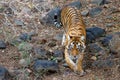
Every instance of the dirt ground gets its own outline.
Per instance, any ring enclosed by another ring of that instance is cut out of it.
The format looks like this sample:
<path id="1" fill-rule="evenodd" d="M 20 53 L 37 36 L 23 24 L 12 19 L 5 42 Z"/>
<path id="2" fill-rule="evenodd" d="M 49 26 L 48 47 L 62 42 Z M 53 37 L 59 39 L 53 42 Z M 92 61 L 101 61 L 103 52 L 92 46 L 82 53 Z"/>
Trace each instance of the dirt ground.
<path id="1" fill-rule="evenodd" d="M 118 65 L 114 65 L 114 67 L 110 68 L 104 68 L 98 69 L 100 68 L 95 68 L 91 67 L 85 68 L 86 73 L 87 71 L 86 75 L 82 76 L 82 77 L 77 74 L 76 74 L 71 70 L 68 68 L 63 67 L 61 63 L 60 64 L 60 72 L 53 73 L 51 74 L 47 74 L 43 75 L 43 80 L 119 80 L 120 78 L 120 64 Z M 86 16 L 88 17 L 83 17 L 87 28 L 92 26 L 93 25 L 99 26 L 104 29 L 105 29 L 107 33 L 105 34 L 109 34 L 115 32 L 120 32 L 120 2 L 119 0 L 110 0 L 110 2 L 111 3 L 100 6 L 103 9 L 101 13 L 93 18 L 94 17 Z M 39 16 L 39 11 L 37 14 L 37 12 L 34 14 L 30 16 L 35 16 L 30 20 L 31 19 L 26 20 L 27 29 L 23 30 L 25 28 L 18 27 L 20 26 L 15 26 L 15 29 L 18 30 L 16 35 L 19 35 L 20 33 L 25 31 L 25 32 L 34 30 L 34 27 L 28 27 L 31 25 L 36 25 L 37 27 L 37 31 L 36 29 L 37 34 L 38 35 L 33 37 L 31 42 L 30 42 L 33 46 L 37 46 L 40 45 L 39 42 L 43 39 L 47 40 L 47 42 L 48 42 L 53 39 L 53 37 L 57 34 L 61 34 L 63 33 L 63 29 L 61 27 L 60 29 L 53 27 L 45 27 L 45 26 L 40 24 L 38 16 Z M 20 58 L 20 53 L 16 47 L 11 45 L 7 43 L 7 48 L 5 49 L 0 49 L 0 65 L 2 65 L 6 68 L 11 72 L 14 72 L 14 70 L 22 68 L 20 67 L 19 61 L 21 57 Z M 53 4 L 59 5 L 61 6 L 69 3 L 75 0 L 64 0 L 62 1 L 54 0 Z M 97 5 L 94 5 L 90 4 L 90 1 L 92 0 L 85 0 L 87 4 L 84 6 L 83 7 L 81 10 L 82 11 L 86 9 L 89 9 Z M 114 23 L 114 26 L 109 28 L 107 27 L 106 26 L 107 23 Z M 3 33 L 0 33 L 0 39 L 5 40 L 7 40 L 4 38 L 6 38 Z M 42 80 L 40 79 L 34 79 L 36 78 L 32 75 L 31 75 L 28 80 Z M 119 11 L 117 12 L 113 11 L 112 13 L 111 9 L 113 8 Z M 57 46 L 61 45 L 61 41 L 58 41 L 57 44 Z M 15 16 L 11 18 L 10 19 L 12 24 L 12 22 L 13 18 L 17 17 Z M 107 17 L 111 16 L 111 19 L 107 19 Z M 0 27 L 4 26 L 3 25 L 1 22 Z M 20 17 L 19 17 L 19 19 L 25 19 Z M 23 17 L 26 15 L 20 15 Z M 5 0 L 6 2 L 10 0 Z M 4 28 L 0 28 L 1 30 Z M 120 58 L 119 56 L 118 60 Z M 1 12 L 0 15 L 2 14 Z M 1 15 L 0 17 L 1 19 Z M 20 80 L 19 78 L 18 80 Z M 32 24 L 29 24 L 30 23 Z M 47 44 L 46 45 L 47 47 Z"/>

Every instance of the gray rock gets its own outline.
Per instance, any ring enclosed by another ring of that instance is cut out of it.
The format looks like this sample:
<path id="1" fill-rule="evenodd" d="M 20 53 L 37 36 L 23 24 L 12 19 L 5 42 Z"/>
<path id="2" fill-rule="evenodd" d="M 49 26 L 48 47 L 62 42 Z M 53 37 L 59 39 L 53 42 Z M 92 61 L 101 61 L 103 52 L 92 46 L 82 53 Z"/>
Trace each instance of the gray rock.
<path id="1" fill-rule="evenodd" d="M 115 49 L 117 49 L 115 51 L 118 49 L 119 49 L 119 44 L 120 40 L 119 42 L 120 38 L 119 35 L 120 37 L 120 32 L 116 32 L 105 36 L 101 41 L 100 39 L 101 44 L 105 47 L 111 48 L 112 50 L 112 48 Z M 117 51 L 117 52 L 118 52 L 119 51 Z"/>
<path id="2" fill-rule="evenodd" d="M 91 42 L 95 41 L 95 39 L 94 34 L 93 36 L 91 32 L 86 32 L 86 41 L 87 43 L 91 43 Z"/>
<path id="3" fill-rule="evenodd" d="M 97 56 L 95 55 L 101 55 L 105 54 L 105 51 L 100 47 L 102 46 L 100 46 L 96 43 L 93 43 L 89 44 L 87 48 L 89 49 L 87 50 L 91 53 L 90 54 Z"/>
<path id="4" fill-rule="evenodd" d="M 105 60 L 98 60 L 93 62 L 92 65 L 93 67 L 102 68 L 109 68 L 113 66 L 114 66 L 114 61 L 109 59 Z"/>
<path id="5" fill-rule="evenodd" d="M 11 77 L 7 69 L 0 65 L 0 80 L 11 80 L 10 77 Z"/>
<path id="6" fill-rule="evenodd" d="M 111 52 L 114 53 L 120 53 L 120 32 L 115 34 L 114 34 L 112 38 L 109 43 L 109 47 Z"/>
<path id="7" fill-rule="evenodd" d="M 110 3 L 106 0 L 92 0 L 92 3 L 99 5 L 102 5 Z"/>
<path id="8" fill-rule="evenodd" d="M 13 11 L 9 6 L 7 9 L 6 8 L 4 12 L 9 16 L 13 16 L 14 12 Z"/>
<path id="9" fill-rule="evenodd" d="M 50 70 L 54 71 L 58 70 L 58 64 L 56 62 L 47 60 L 36 60 L 33 65 L 33 69 L 38 72 L 41 72 L 41 70 Z"/>
<path id="10" fill-rule="evenodd" d="M 89 32 L 96 38 L 103 36 L 105 34 L 105 30 L 101 28 L 97 27 L 93 27 L 91 28 L 87 28 L 86 31 Z"/>
<path id="11" fill-rule="evenodd" d="M 0 49 L 5 49 L 6 47 L 6 45 L 4 41 L 2 40 L 0 40 Z"/>
<path id="12" fill-rule="evenodd" d="M 14 23 L 18 26 L 24 26 L 24 22 L 20 20 L 16 19 L 15 18 Z"/>
<path id="13" fill-rule="evenodd" d="M 31 51 L 32 49 L 32 45 L 29 43 L 25 42 L 21 42 L 18 46 L 18 50 L 21 51 Z"/>
<path id="14" fill-rule="evenodd" d="M 79 10 L 82 6 L 82 5 L 80 1 L 77 1 L 73 2 L 67 5 L 70 6 L 77 7 Z"/>
<path id="15" fill-rule="evenodd" d="M 108 28 L 114 27 L 114 23 L 107 23 L 106 26 Z"/>
<path id="16" fill-rule="evenodd" d="M 88 45 L 90 50 L 90 52 L 97 52 L 103 49 L 99 46 L 97 45 L 99 44 L 93 43 Z"/>
<path id="17" fill-rule="evenodd" d="M 102 8 L 98 7 L 94 7 L 96 8 L 92 8 L 89 12 L 89 14 L 92 18 L 93 17 L 101 13 L 102 12 Z"/>
<path id="18" fill-rule="evenodd" d="M 81 13 L 82 16 L 88 16 L 89 12 L 89 10 L 83 10 Z"/>
<path id="19" fill-rule="evenodd" d="M 19 64 L 23 67 L 28 67 L 28 65 L 30 65 L 32 60 L 29 58 L 24 58 L 26 59 L 21 59 L 19 60 Z"/>
<path id="20" fill-rule="evenodd" d="M 26 33 L 22 33 L 19 37 L 21 40 L 26 41 L 31 40 L 31 35 L 30 35 Z"/>
<path id="21" fill-rule="evenodd" d="M 33 55 L 37 58 L 43 59 L 48 58 L 50 54 L 48 53 L 51 53 L 42 47 L 40 46 L 36 47 L 34 47 L 34 51 L 35 55 Z"/>
<path id="22" fill-rule="evenodd" d="M 60 14 L 61 10 L 58 6 L 57 8 L 55 8 L 48 12 L 46 16 L 41 18 L 40 19 L 41 24 L 49 26 L 47 25 L 51 26 L 54 26 L 59 28 L 60 26 L 61 28 L 60 18 Z M 57 25 L 59 26 L 56 26 Z"/>
<path id="23" fill-rule="evenodd" d="M 63 57 L 64 51 L 62 50 L 55 50 L 53 51 L 54 55 L 53 56 L 57 58 L 57 60 L 61 61 L 62 59 L 63 61 Z"/>
<path id="24" fill-rule="evenodd" d="M 30 32 L 27 34 L 31 37 L 32 36 L 34 36 L 38 34 L 34 31 Z M 31 39 L 31 38 L 30 37 L 30 39 Z"/>
<path id="25" fill-rule="evenodd" d="M 108 46 L 111 39 L 112 39 L 113 35 L 108 35 L 102 39 L 101 42 L 104 47 Z"/>
<path id="26" fill-rule="evenodd" d="M 105 47 L 107 47 L 110 51 L 112 53 L 120 53 L 120 32 L 116 32 L 108 35 L 105 36 L 107 37 L 105 37 L 101 40 L 100 40 L 102 45 Z"/>
<path id="27" fill-rule="evenodd" d="M 69 67 L 67 63 L 64 63 L 62 64 L 63 66 L 68 68 Z"/>

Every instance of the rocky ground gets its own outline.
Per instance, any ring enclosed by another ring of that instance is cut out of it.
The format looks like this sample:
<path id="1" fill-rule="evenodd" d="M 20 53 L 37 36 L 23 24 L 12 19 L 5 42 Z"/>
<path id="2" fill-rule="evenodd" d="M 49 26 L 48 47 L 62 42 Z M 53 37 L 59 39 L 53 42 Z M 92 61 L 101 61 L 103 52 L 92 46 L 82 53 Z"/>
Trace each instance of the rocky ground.
<path id="1" fill-rule="evenodd" d="M 21 0 L 1 0 L 0 3 L 0 80 L 119 80 L 120 76 L 120 1 L 118 0 L 79 0 L 81 1 L 75 0 Z M 82 76 L 82 77 L 78 74 L 75 73 L 70 69 L 69 68 L 65 62 L 64 57 L 64 48 L 61 44 L 62 34 L 63 34 L 63 30 L 62 26 L 56 26 L 53 24 L 55 19 L 58 23 L 60 23 L 60 14 L 61 8 L 65 5 L 75 6 L 80 10 L 86 25 L 87 37 L 87 41 L 86 46 L 87 44 L 86 54 L 83 63 L 84 70 L 86 71 L 86 75 Z M 54 18 L 57 16 L 57 19 Z"/>

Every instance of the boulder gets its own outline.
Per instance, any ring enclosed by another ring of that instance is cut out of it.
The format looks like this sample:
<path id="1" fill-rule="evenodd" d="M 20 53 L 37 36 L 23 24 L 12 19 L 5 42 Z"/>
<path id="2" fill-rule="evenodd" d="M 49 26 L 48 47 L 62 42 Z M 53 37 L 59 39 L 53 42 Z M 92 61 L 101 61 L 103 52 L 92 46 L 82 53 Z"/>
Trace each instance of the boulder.
<path id="1" fill-rule="evenodd" d="M 36 47 L 34 47 L 33 52 L 35 53 L 34 57 L 42 59 L 45 59 L 49 57 L 50 53 L 49 51 L 48 51 L 44 48 L 40 46 Z"/>
<path id="2" fill-rule="evenodd" d="M 11 77 L 7 69 L 4 67 L 0 65 L 0 80 L 11 80 L 10 77 Z"/>
<path id="3" fill-rule="evenodd" d="M 88 28 L 87 27 L 86 31 L 91 33 L 95 38 L 95 39 L 104 35 L 105 34 L 105 30 L 101 28 L 94 26 L 96 27 Z"/>
<path id="4" fill-rule="evenodd" d="M 47 60 L 36 60 L 33 65 L 33 69 L 38 72 L 41 72 L 43 70 L 50 70 L 54 71 L 58 70 L 58 64 L 56 62 Z"/>

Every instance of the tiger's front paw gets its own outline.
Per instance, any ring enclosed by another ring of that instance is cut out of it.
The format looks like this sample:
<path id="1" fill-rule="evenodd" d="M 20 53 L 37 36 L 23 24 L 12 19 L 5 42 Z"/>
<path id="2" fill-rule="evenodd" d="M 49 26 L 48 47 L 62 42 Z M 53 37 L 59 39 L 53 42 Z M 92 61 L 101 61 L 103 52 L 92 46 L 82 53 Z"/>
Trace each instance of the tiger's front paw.
<path id="1" fill-rule="evenodd" d="M 75 71 L 75 73 L 82 77 L 82 76 L 86 75 L 86 72 L 84 71 Z"/>
<path id="2" fill-rule="evenodd" d="M 81 73 L 80 71 L 80 76 L 83 76 L 87 74 L 85 73 L 87 72 L 83 71 Z"/>

